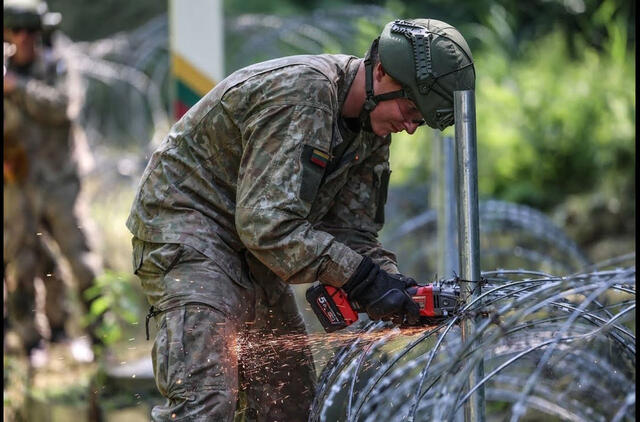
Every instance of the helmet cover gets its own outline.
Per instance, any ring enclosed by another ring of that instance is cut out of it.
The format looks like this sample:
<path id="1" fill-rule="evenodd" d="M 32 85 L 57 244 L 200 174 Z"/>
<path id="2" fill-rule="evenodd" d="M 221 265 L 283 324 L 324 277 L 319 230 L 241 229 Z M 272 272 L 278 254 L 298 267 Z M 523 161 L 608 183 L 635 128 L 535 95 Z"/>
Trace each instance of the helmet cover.
<path id="1" fill-rule="evenodd" d="M 433 128 L 443 129 L 453 124 L 453 92 L 457 90 L 469 90 L 475 88 L 475 72 L 471 52 L 464 38 L 454 27 L 444 22 L 433 19 L 413 19 L 411 20 L 396 20 L 387 24 L 381 34 L 378 47 L 379 59 L 382 66 L 389 75 L 402 85 L 407 97 L 413 101 L 429 126 Z"/>
<path id="2" fill-rule="evenodd" d="M 48 8 L 46 2 L 39 0 L 5 0 L 3 6 L 3 24 L 5 28 L 24 28 L 37 30 L 42 28 L 43 17 L 46 13 Z"/>

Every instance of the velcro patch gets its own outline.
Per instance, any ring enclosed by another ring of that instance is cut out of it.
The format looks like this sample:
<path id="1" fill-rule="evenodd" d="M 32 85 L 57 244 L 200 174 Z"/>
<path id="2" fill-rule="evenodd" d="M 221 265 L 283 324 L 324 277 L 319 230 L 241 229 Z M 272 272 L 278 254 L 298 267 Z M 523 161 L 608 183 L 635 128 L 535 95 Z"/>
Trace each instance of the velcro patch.
<path id="1" fill-rule="evenodd" d="M 324 177 L 325 173 L 330 165 L 330 155 L 310 145 L 303 145 L 303 149 L 300 157 L 302 168 L 302 175 L 299 194 L 300 198 L 305 201 L 310 202 L 314 201 Z"/>
<path id="2" fill-rule="evenodd" d="M 329 161 L 329 155 L 320 150 L 316 149 L 313 149 L 313 150 L 310 157 L 310 161 L 315 164 L 323 168 L 325 168 L 327 165 Z"/>

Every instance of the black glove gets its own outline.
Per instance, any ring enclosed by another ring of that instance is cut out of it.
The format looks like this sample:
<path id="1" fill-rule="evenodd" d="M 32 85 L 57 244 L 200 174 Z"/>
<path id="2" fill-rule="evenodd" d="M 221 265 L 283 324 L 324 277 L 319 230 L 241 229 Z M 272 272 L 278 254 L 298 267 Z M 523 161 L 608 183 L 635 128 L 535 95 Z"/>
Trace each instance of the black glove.
<path id="1" fill-rule="evenodd" d="M 412 279 L 399 274 L 390 274 L 383 270 L 369 258 L 365 256 L 353 275 L 342 288 L 346 292 L 350 302 L 356 302 L 356 306 L 365 310 L 372 320 L 391 320 L 395 323 L 403 323 L 405 319 L 412 325 L 419 323 L 419 306 L 412 299 L 406 290 L 408 287 L 418 284 Z"/>

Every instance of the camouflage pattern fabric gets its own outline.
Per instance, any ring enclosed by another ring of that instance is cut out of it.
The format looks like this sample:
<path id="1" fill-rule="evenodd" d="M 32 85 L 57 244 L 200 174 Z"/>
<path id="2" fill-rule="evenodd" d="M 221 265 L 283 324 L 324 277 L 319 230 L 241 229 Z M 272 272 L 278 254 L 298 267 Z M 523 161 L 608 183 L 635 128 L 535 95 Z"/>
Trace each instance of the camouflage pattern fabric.
<path id="1" fill-rule="evenodd" d="M 29 181 L 34 183 L 57 184 L 69 177 L 77 174 L 77 165 L 73 156 L 73 139 L 70 134 L 72 124 L 67 112 L 70 99 L 67 94 L 66 75 L 61 61 L 46 60 L 40 56 L 27 69 L 17 68 L 9 61 L 8 68 L 18 76 L 17 88 L 5 96 L 4 106 L 12 109 L 12 115 L 20 115 L 12 118 L 11 131 L 12 144 L 19 144 L 25 149 L 29 162 Z M 5 141 L 8 134 L 5 130 Z"/>
<path id="2" fill-rule="evenodd" d="M 155 377 L 159 389 L 169 402 L 152 410 L 155 421 L 174 416 L 194 420 L 226 420 L 237 401 L 238 363 L 229 341 L 246 332 L 241 324 L 255 320 L 254 332 L 262 319 L 267 333 L 304 335 L 304 326 L 298 314 L 288 284 L 320 282 L 340 287 L 348 280 L 366 254 L 388 271 L 397 274 L 396 256 L 381 247 L 376 235 L 382 227 L 389 174 L 389 137 L 382 138 L 365 131 L 351 131 L 339 112 L 362 59 L 345 55 L 289 56 L 238 70 L 218 84 L 177 122 L 152 156 L 142 176 L 126 225 L 134 236 L 134 265 L 150 304 L 164 312 L 154 347 Z M 259 420 L 307 420 L 301 409 L 306 411 L 312 394 L 311 357 L 302 358 L 298 355 L 282 355 L 288 369 L 286 377 L 270 366 L 264 381 L 249 384 L 255 391 L 249 401 Z M 287 405 L 263 407 L 280 397 Z M 189 393 L 185 380 L 198 391 Z"/>
<path id="3" fill-rule="evenodd" d="M 150 243 L 133 238 L 133 251 L 135 271 L 141 281 L 146 294 L 153 297 L 156 293 L 155 286 L 164 284 L 171 287 L 186 286 L 185 291 L 196 297 L 193 293 L 215 286 L 216 300 L 207 304 L 193 301 L 186 305 L 170 308 L 155 318 L 159 326 L 152 353 L 154 373 L 158 389 L 167 400 L 164 405 L 153 407 L 152 421 L 233 421 L 239 391 L 246 392 L 247 408 L 240 410 L 247 420 L 306 420 L 315 388 L 315 370 L 311 354 L 307 344 L 305 327 L 296 305 L 292 290 L 288 287 L 273 306 L 268 306 L 263 289 L 258 286 L 245 286 L 227 276 L 219 264 L 187 245 Z M 246 281 L 249 275 L 245 266 L 243 276 Z"/>
<path id="4" fill-rule="evenodd" d="M 25 319 L 35 318 L 32 306 L 26 314 L 16 309 L 12 297 L 26 291 L 33 292 L 34 276 L 42 279 L 50 292 L 46 302 L 51 325 L 59 329 L 67 315 L 64 295 L 60 294 L 62 282 L 54 277 L 47 277 L 52 267 L 51 256 L 45 252 L 38 233 L 45 232 L 58 244 L 61 253 L 69 262 L 74 280 L 80 292 L 91 286 L 96 273 L 101 270 L 101 259 L 90 246 L 89 239 L 92 222 L 87 218 L 85 205 L 79 201 L 80 183 L 74 152 L 73 124 L 67 114 L 70 99 L 67 95 L 66 76 L 61 61 L 47 61 L 40 56 L 28 69 L 17 68 L 9 62 L 8 69 L 15 72 L 18 77 L 17 88 L 4 96 L 5 109 L 11 110 L 5 116 L 4 147 L 12 151 L 21 151 L 15 156 L 20 158 L 4 164 L 4 264 L 7 271 L 8 285 L 17 287 L 9 292 L 9 318 L 14 325 L 30 325 Z M 35 298 L 22 298 L 34 302 Z M 24 265 L 25 260 L 34 264 Z"/>
<path id="5" fill-rule="evenodd" d="M 11 327 L 16 333 L 27 350 L 36 347 L 41 337 L 46 335 L 46 328 L 36 323 L 36 293 L 34 281 L 39 271 L 38 265 L 40 256 L 39 243 L 35 233 L 27 236 L 26 227 L 31 225 L 33 218 L 30 208 L 26 203 L 26 197 L 20 188 L 12 184 L 5 185 L 3 191 L 4 208 L 3 221 L 4 225 L 3 238 L 4 276 L 7 293 L 7 314 Z"/>
<path id="6" fill-rule="evenodd" d="M 343 55 L 291 56 L 262 63 L 239 70 L 222 81 L 175 124 L 146 167 L 126 225 L 136 237 L 149 242 L 186 244 L 217 261 L 230 278 L 239 280 L 242 257 L 249 251 L 256 281 L 266 286 L 273 301 L 288 283 L 309 283 L 317 281 L 337 286 L 344 284 L 356 269 L 364 254 L 372 256 L 386 271 L 397 272 L 395 256 L 382 248 L 376 237 L 384 221 L 380 209 L 386 199 L 385 188 L 389 173 L 388 160 L 390 137 L 382 138 L 366 131 L 347 135 L 341 125 L 340 110 L 361 59 Z M 151 304 L 163 307 L 179 301 L 177 292 L 151 297 Z M 216 294 L 214 285 L 203 294 Z M 344 152 L 338 157 L 334 153 L 338 148 Z"/>

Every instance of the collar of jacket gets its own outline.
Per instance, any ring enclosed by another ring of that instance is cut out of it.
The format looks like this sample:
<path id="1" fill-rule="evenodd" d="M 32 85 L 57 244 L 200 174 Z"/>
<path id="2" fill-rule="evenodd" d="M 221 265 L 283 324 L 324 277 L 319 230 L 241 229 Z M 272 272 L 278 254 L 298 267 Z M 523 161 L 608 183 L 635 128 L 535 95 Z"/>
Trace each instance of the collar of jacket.
<path id="1" fill-rule="evenodd" d="M 343 105 L 345 101 L 349 90 L 354 80 L 360 65 L 363 60 L 362 58 L 353 57 L 353 58 L 349 60 L 344 70 L 344 75 L 338 83 L 338 99 L 339 109 L 342 110 Z"/>

